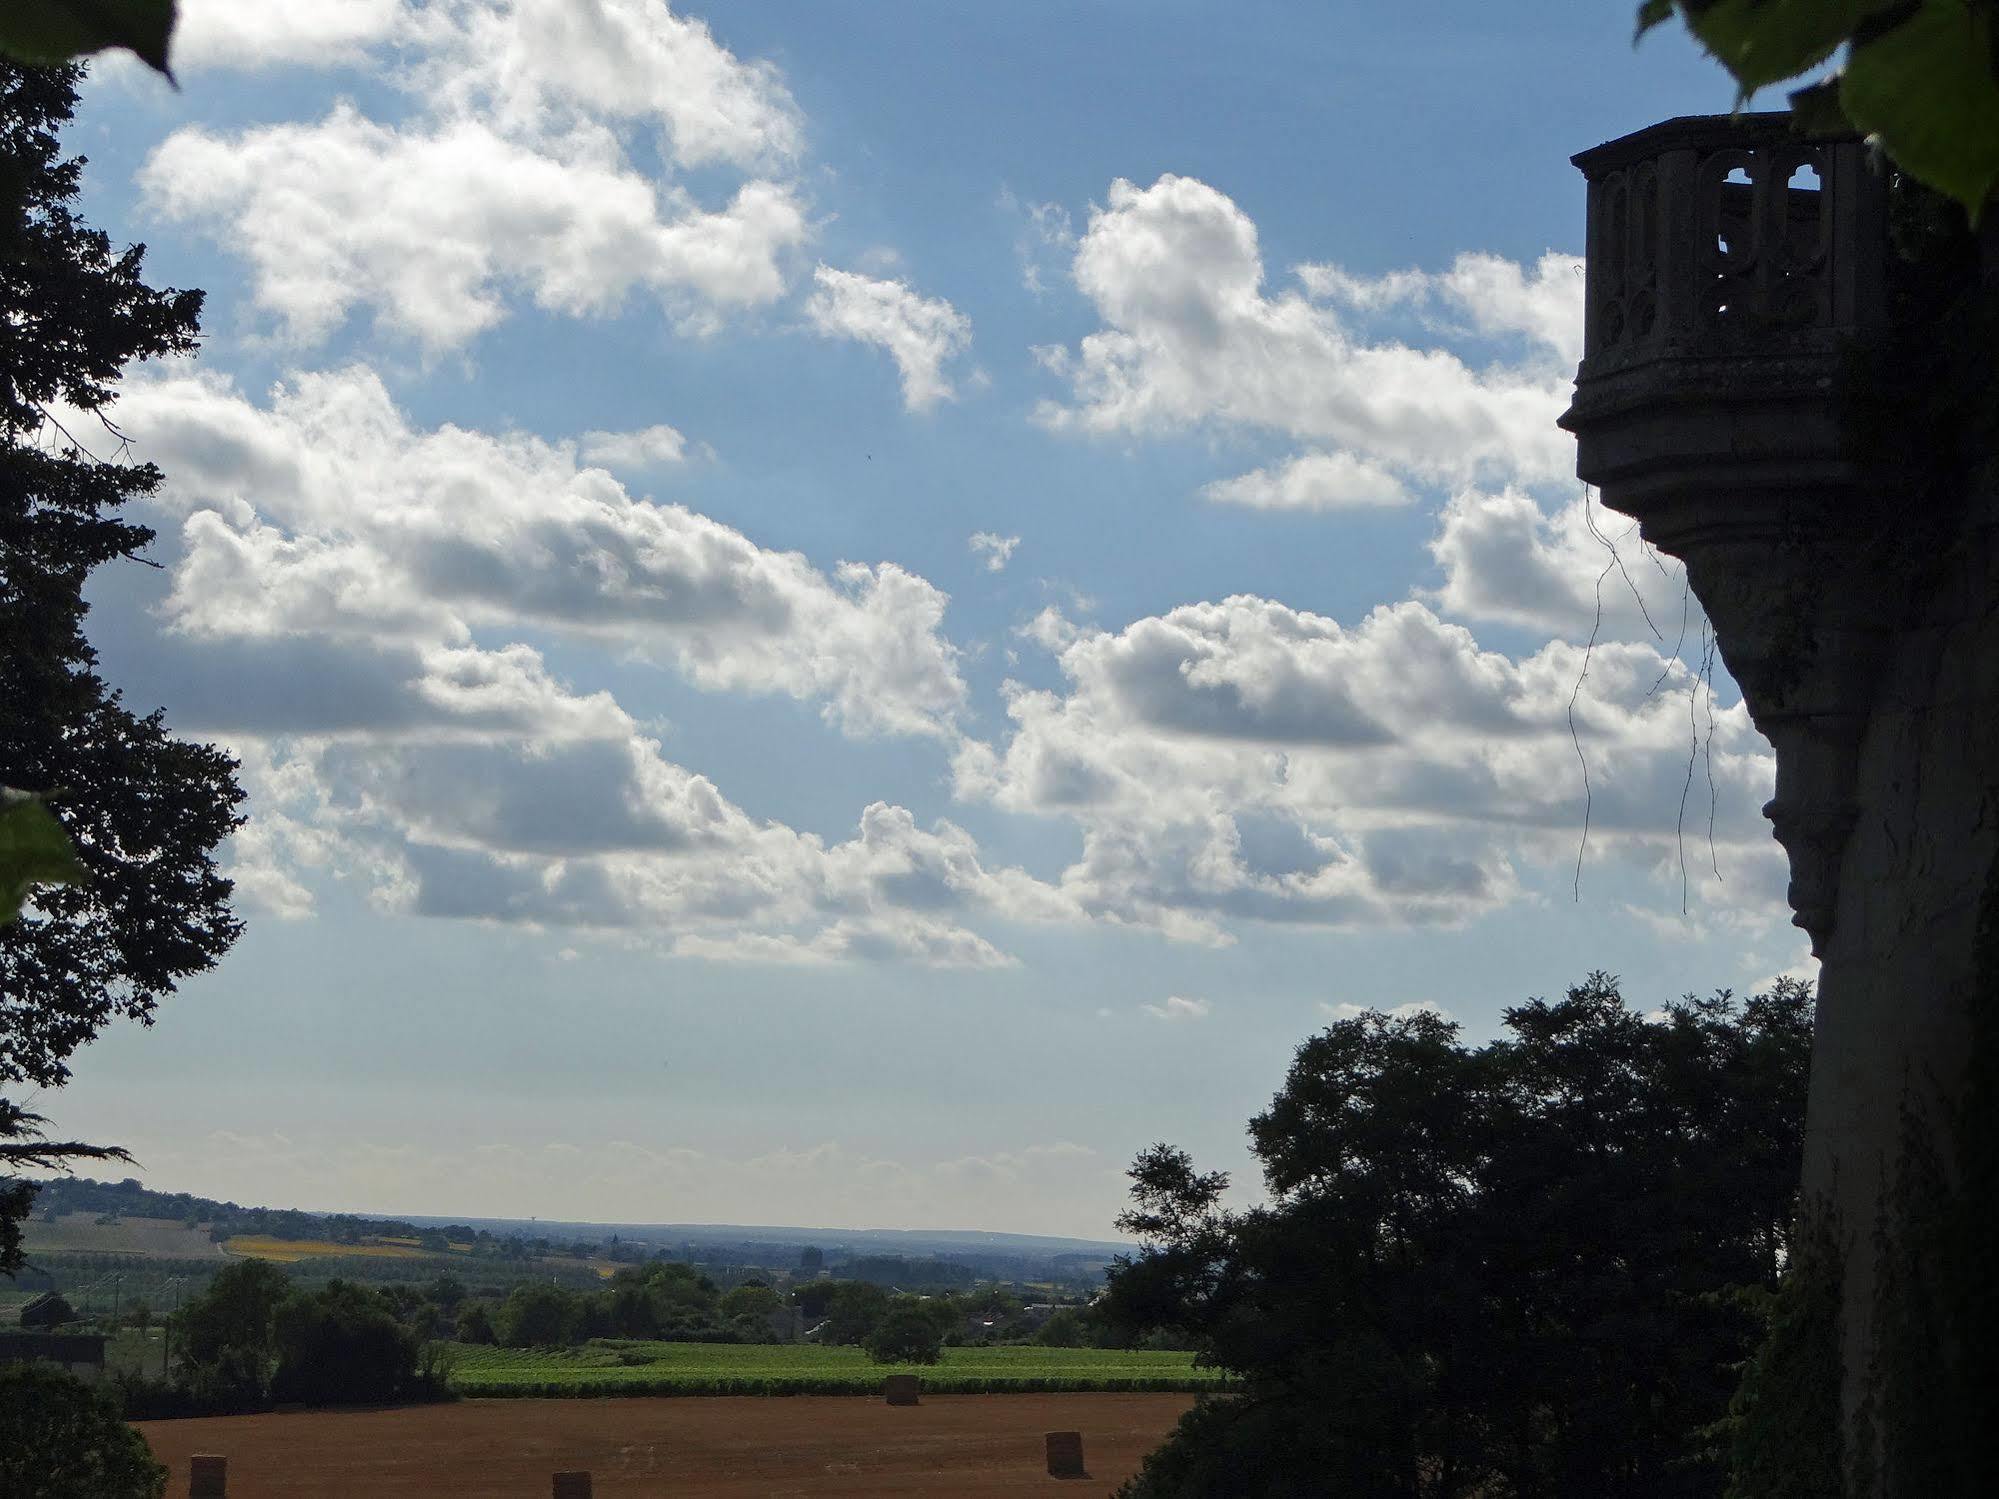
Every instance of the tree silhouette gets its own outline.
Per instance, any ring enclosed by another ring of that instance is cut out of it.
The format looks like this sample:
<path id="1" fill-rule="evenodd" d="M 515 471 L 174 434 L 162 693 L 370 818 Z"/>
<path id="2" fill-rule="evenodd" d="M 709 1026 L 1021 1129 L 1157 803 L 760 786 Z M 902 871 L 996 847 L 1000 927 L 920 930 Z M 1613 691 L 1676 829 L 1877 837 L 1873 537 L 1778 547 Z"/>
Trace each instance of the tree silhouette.
<path id="1" fill-rule="evenodd" d="M 211 967 L 240 933 L 213 850 L 239 824 L 235 761 L 216 748 L 173 739 L 158 712 L 136 715 L 96 672 L 96 655 L 83 634 L 85 582 L 96 568 L 138 555 L 154 533 L 120 513 L 128 501 L 155 491 L 163 476 L 151 465 L 116 461 L 122 442 L 108 416 L 121 372 L 134 361 L 195 350 L 201 293 L 155 290 L 142 280 L 143 246 L 119 251 L 73 213 L 83 160 L 61 158 L 56 133 L 75 108 L 78 68 L 32 68 L 0 60 L 0 785 L 46 794 L 75 848 L 82 879 L 36 890 L 32 908 L 0 930 L 0 1085 L 58 1086 L 69 1077 L 69 1058 L 115 1016 L 146 1020 L 180 980 Z M 9 1104 L 0 1108 L 0 1168 L 50 1161 L 69 1149 L 35 1137 L 36 1116 Z M 0 1271 L 11 1269 L 11 1230 L 29 1196 L 12 1180 L 0 1182 Z"/>
<path id="2" fill-rule="evenodd" d="M 1713 1428 L 1726 1417 L 1735 1374 L 1760 1331 L 1751 1307 L 1775 1281 L 1798 1172 L 1811 1022 L 1810 991 L 1789 981 L 1747 1001 L 1686 999 L 1653 1018 L 1627 1008 L 1613 979 L 1598 973 L 1557 1001 L 1531 1001 L 1506 1012 L 1506 1037 L 1472 1049 L 1442 1015 L 1368 1013 L 1336 1024 L 1301 1045 L 1282 1091 L 1249 1128 L 1271 1203 L 1239 1213 L 1223 1205 L 1227 1181 L 1167 1144 L 1143 1151 L 1131 1171 L 1134 1208 L 1119 1223 L 1147 1247 L 1115 1268 L 1099 1313 L 1128 1336 L 1168 1329 L 1240 1381 L 1240 1392 L 1197 1406 L 1126 1491 L 1127 1499 L 1283 1499 L 1303 1494 L 1459 1499 L 1481 1494 L 1591 1495 L 1601 1499 L 1717 1499 L 1726 1477 Z"/>

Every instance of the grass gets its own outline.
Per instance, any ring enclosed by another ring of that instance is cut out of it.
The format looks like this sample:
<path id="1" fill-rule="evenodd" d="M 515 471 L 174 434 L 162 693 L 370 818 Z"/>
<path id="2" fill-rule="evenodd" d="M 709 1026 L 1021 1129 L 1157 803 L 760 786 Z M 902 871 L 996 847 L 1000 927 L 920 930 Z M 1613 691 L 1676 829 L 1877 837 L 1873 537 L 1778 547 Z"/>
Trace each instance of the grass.
<path id="1" fill-rule="evenodd" d="M 1219 1371 L 1195 1368 L 1189 1353 L 1024 1347 L 946 1349 L 942 1363 L 932 1366 L 874 1364 L 856 1347 L 671 1343 L 608 1339 L 566 1349 L 512 1349 L 454 1344 L 456 1362 L 449 1380 L 453 1391 L 465 1396 L 513 1396 L 870 1394 L 878 1391 L 887 1373 L 914 1373 L 932 1393 L 974 1393 L 1211 1390 L 1220 1382 Z"/>

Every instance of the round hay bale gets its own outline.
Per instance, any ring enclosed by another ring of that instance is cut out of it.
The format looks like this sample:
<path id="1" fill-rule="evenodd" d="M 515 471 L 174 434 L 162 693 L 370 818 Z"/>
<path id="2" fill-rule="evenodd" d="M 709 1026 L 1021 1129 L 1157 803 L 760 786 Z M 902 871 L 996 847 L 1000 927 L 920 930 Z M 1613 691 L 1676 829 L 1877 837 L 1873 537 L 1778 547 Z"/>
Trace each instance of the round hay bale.
<path id="1" fill-rule="evenodd" d="M 1088 1477 L 1084 1464 L 1082 1435 L 1077 1431 L 1046 1432 L 1045 1439 L 1047 1470 L 1051 1477 Z"/>
<path id="2" fill-rule="evenodd" d="M 190 1499 L 226 1499 L 227 1479 L 227 1458 L 221 1455 L 198 1454 L 190 1456 L 189 1490 Z"/>

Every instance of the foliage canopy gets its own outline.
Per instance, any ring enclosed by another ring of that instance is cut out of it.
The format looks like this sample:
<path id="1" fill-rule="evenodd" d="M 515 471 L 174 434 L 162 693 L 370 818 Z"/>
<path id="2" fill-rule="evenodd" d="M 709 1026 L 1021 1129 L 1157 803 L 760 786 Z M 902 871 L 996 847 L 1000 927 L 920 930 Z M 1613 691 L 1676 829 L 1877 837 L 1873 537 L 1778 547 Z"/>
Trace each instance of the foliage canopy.
<path id="1" fill-rule="evenodd" d="M 270 1390 L 275 1401 L 324 1405 L 366 1403 L 405 1399 L 419 1392 L 419 1342 L 394 1314 L 384 1293 L 336 1279 L 316 1294 L 293 1293 L 276 1306 L 272 1328 L 277 1360 Z"/>
<path id="2" fill-rule="evenodd" d="M 111 447 L 120 441 L 108 417 L 121 373 L 133 361 L 194 351 L 202 294 L 151 288 L 143 279 L 143 246 L 118 250 L 74 214 L 83 161 L 61 156 L 56 134 L 76 106 L 77 68 L 35 68 L 0 59 L 0 643 L 0 785 L 42 795 L 0 795 L 0 919 L 0 973 L 0 1086 L 54 1087 L 69 1077 L 68 1058 L 115 1016 L 145 1020 L 182 979 L 211 967 L 240 932 L 212 853 L 238 823 L 234 761 L 217 749 L 171 738 L 159 713 L 136 716 L 96 673 L 96 655 L 83 635 L 85 581 L 97 567 L 138 554 L 154 533 L 119 514 L 128 501 L 153 492 L 162 478 L 157 468 L 96 457 L 72 428 L 94 421 Z M 38 1117 L 0 1097 L 0 1172 L 117 1152 L 41 1139 Z M 33 1193 L 21 1180 L 0 1174 L 0 1274 L 19 1263 L 18 1223 Z M 14 916 L 30 882 L 69 880 L 36 886 L 32 908 Z"/>
<path id="3" fill-rule="evenodd" d="M 893 1306 L 864 1338 L 861 1345 L 872 1361 L 881 1364 L 936 1364 L 942 1357 L 942 1331 L 936 1318 L 929 1314 L 920 1303 L 912 1301 Z"/>
<path id="4" fill-rule="evenodd" d="M 1797 78 L 1845 54 L 1836 74 L 1793 93 L 1793 107 L 1812 128 L 1848 128 L 1876 138 L 1900 168 L 1963 203 L 1974 219 L 1999 183 L 1999 0 L 1642 0 L 1636 17 L 1639 36 L 1678 12 L 1700 44 L 1732 74 L 1744 100 L 1761 88 Z"/>
<path id="5" fill-rule="evenodd" d="M 67 1373 L 43 1366 L 20 1364 L 0 1368 L 0 1493 L 11 1499 L 159 1499 L 166 1491 L 168 1470 L 154 1459 L 143 1437 L 124 1422 L 114 1405 Z"/>
<path id="6" fill-rule="evenodd" d="M 157 712 L 137 717 L 95 672 L 96 656 L 83 634 L 85 580 L 95 568 L 139 553 L 154 533 L 118 514 L 126 502 L 153 492 L 163 477 L 154 466 L 99 460 L 59 417 L 99 419 L 107 443 L 119 441 L 107 417 L 120 373 L 134 360 L 193 352 L 202 294 L 155 290 L 143 281 L 143 246 L 120 251 L 74 215 L 82 160 L 61 158 L 55 133 L 75 109 L 77 69 L 32 69 L 0 61 L 0 641 L 0 784 L 52 793 L 87 879 L 38 892 L 34 911 L 0 930 L 0 1084 L 60 1085 L 68 1057 L 114 1015 L 144 1019 L 181 979 L 210 967 L 240 932 L 212 852 L 238 823 L 234 762 L 215 748 L 174 740 Z"/>
<path id="7" fill-rule="evenodd" d="M 1626 1007 L 1615 980 L 1599 972 L 1555 1002 L 1535 1000 L 1506 1012 L 1507 1036 L 1475 1049 L 1462 1045 L 1457 1024 L 1435 1013 L 1361 1014 L 1304 1042 L 1273 1105 L 1249 1126 L 1271 1204 L 1243 1212 L 1223 1207 L 1227 1179 L 1166 1144 L 1143 1151 L 1131 1170 L 1134 1206 L 1119 1224 L 1147 1247 L 1114 1269 L 1104 1314 L 1130 1332 L 1177 1327 L 1243 1387 L 1194 1411 L 1126 1491 L 1130 1499 L 1319 1494 L 1459 1499 L 1478 1494 L 1572 1494 L 1639 1499 L 1719 1496 L 1724 1476 L 1716 1426 L 1760 1329 L 1747 1293 L 1775 1285 L 1796 1189 L 1813 1004 L 1805 986 L 1781 980 L 1768 995 L 1684 1000 L 1651 1017 Z"/>
<path id="8" fill-rule="evenodd" d="M 11 0 L 0 16 L 0 56 L 36 65 L 64 64 L 80 56 L 113 48 L 127 48 L 156 70 L 170 77 L 168 54 L 178 10 L 177 0 Z"/>
<path id="9" fill-rule="evenodd" d="M 257 1409 L 271 1399 L 312 1404 L 368 1403 L 435 1396 L 440 1387 L 436 1371 L 426 1365 L 423 1340 L 401 1313 L 429 1315 L 430 1303 L 408 1287 L 376 1289 L 337 1279 L 314 1291 L 296 1288 L 285 1272 L 265 1261 L 245 1260 L 226 1267 L 178 1313 L 176 1325 L 181 1358 L 180 1389 L 195 1409 L 210 1412 Z"/>

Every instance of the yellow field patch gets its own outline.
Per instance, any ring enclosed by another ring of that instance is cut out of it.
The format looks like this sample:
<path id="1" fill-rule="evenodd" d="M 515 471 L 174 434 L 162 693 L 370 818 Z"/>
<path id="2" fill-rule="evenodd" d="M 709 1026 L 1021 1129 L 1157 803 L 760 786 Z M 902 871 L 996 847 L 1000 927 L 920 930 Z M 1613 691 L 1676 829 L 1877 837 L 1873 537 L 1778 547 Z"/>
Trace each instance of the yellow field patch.
<path id="1" fill-rule="evenodd" d="M 444 1250 L 425 1250 L 420 1239 L 408 1236 L 384 1236 L 374 1236 L 369 1242 L 376 1244 L 406 1246 L 424 1253 L 442 1253 L 469 1254 L 474 1246 L 471 1242 L 447 1241 Z"/>
<path id="2" fill-rule="evenodd" d="M 342 1256 L 361 1256 L 410 1259 L 424 1257 L 422 1251 L 402 1243 L 374 1242 L 344 1244 L 321 1240 L 290 1240 L 261 1235 L 236 1235 L 225 1241 L 223 1248 L 230 1254 L 291 1264 L 306 1259 Z"/>

